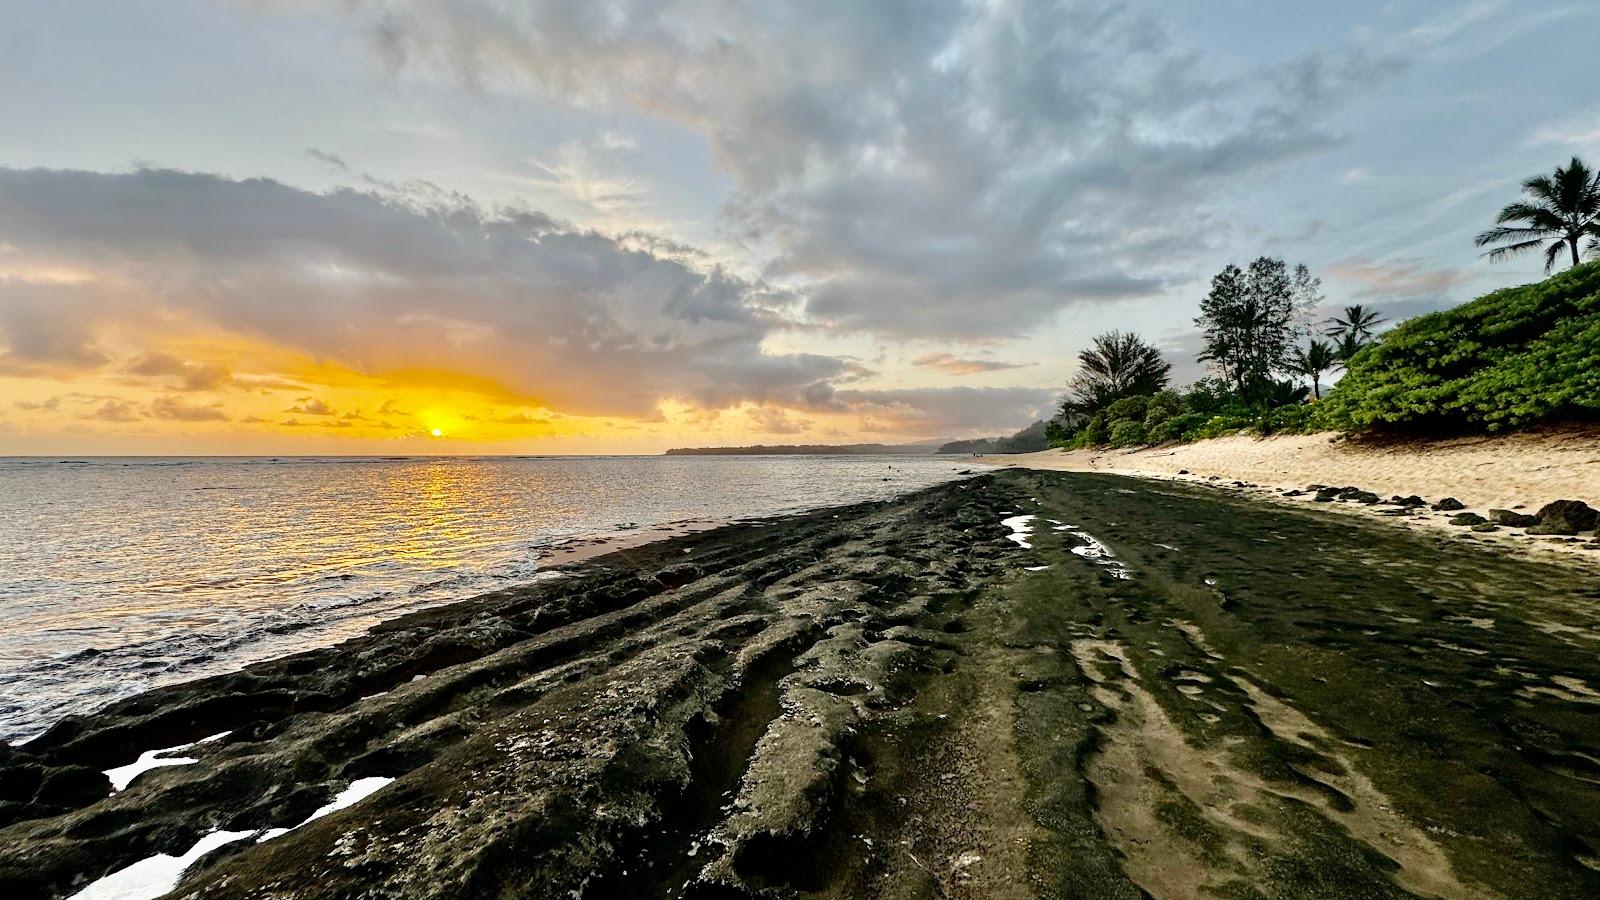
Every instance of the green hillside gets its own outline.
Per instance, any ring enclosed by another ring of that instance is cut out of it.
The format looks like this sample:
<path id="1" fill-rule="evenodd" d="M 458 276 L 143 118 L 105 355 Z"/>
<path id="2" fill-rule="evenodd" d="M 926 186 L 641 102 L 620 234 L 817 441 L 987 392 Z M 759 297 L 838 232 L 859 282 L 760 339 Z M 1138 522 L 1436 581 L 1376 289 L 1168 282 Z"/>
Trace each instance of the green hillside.
<path id="1" fill-rule="evenodd" d="M 1408 320 L 1355 356 L 1345 377 L 1321 406 L 1318 418 L 1327 426 L 1347 430 L 1377 427 L 1500 430 L 1556 421 L 1600 419 L 1600 263 L 1588 263 L 1538 283 L 1496 291 L 1461 306 Z"/>

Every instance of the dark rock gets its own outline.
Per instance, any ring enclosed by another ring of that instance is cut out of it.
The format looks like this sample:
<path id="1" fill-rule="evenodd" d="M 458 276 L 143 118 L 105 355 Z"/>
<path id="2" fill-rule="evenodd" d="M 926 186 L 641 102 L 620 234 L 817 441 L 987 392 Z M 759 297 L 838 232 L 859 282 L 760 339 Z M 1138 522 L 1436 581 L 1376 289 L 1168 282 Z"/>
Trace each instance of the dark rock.
<path id="1" fill-rule="evenodd" d="M 1179 475 L 1186 475 L 1190 474 L 1190 471 L 1186 469 L 1180 469 L 1178 472 Z"/>
<path id="2" fill-rule="evenodd" d="M 1405 508 L 1398 508 L 1396 509 L 1387 509 L 1378 511 L 1379 515 L 1395 517 L 1407 516 L 1411 511 Z"/>
<path id="3" fill-rule="evenodd" d="M 1390 498 L 1389 503 L 1409 509 L 1419 508 L 1427 504 L 1420 496 L 1414 495 L 1403 497 L 1396 495 Z"/>
<path id="4" fill-rule="evenodd" d="M 1458 500 L 1452 497 L 1447 497 L 1432 505 L 1432 509 L 1438 511 L 1455 511 L 1464 509 L 1465 505 Z"/>
<path id="5" fill-rule="evenodd" d="M 111 784 L 107 776 L 101 771 L 84 766 L 68 765 L 51 770 L 45 775 L 34 797 L 36 803 L 73 807 L 88 804 L 104 798 L 111 793 Z"/>
<path id="6" fill-rule="evenodd" d="M 44 767 L 36 763 L 23 763 L 16 765 L 12 765 L 0 770 L 0 801 L 26 802 L 36 793 L 44 775 Z"/>
<path id="7" fill-rule="evenodd" d="M 1484 522 L 1472 526 L 1473 532 L 1491 532 L 1498 531 L 1500 526 L 1489 522 Z"/>
<path id="8" fill-rule="evenodd" d="M 1487 516 L 1491 522 L 1498 525 L 1520 528 L 1528 528 L 1538 524 L 1541 520 L 1537 516 L 1519 513 L 1510 510 L 1500 509 L 1490 509 Z"/>
<path id="9" fill-rule="evenodd" d="M 1541 508 L 1536 515 L 1540 522 L 1528 530 L 1530 534 L 1549 535 L 1573 535 L 1596 528 L 1597 522 L 1600 522 L 1600 512 L 1577 500 L 1557 500 Z"/>
<path id="10" fill-rule="evenodd" d="M 1343 500 L 1370 505 L 1380 502 L 1379 495 L 1369 491 L 1355 491 L 1341 497 L 1342 501 Z"/>
<path id="11" fill-rule="evenodd" d="M 1471 512 L 1462 512 L 1450 518 L 1449 524 L 1456 526 L 1474 526 L 1487 523 L 1489 521 L 1482 516 Z"/>
<path id="12" fill-rule="evenodd" d="M 1296 489 L 1292 489 L 1282 493 L 1281 495 L 1287 497 L 1296 497 L 1301 496 L 1306 492 Z"/>

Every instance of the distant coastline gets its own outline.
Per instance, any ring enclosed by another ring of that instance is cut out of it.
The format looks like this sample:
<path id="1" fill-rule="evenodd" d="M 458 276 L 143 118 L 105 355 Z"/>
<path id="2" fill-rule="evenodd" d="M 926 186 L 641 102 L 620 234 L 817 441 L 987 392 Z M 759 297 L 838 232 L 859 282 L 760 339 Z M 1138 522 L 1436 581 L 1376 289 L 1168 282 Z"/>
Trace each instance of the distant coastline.
<path id="1" fill-rule="evenodd" d="M 664 455 L 673 456 L 773 455 L 924 455 L 934 453 L 939 447 L 939 442 L 914 444 L 888 445 L 876 443 L 852 444 L 761 445 L 693 448 L 674 448 L 666 450 Z"/>

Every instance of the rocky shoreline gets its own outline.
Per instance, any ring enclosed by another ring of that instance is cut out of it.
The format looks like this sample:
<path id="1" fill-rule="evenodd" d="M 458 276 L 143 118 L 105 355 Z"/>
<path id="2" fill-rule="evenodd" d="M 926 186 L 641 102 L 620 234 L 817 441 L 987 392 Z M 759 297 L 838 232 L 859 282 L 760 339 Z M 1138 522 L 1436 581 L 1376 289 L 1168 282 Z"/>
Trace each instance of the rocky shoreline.
<path id="1" fill-rule="evenodd" d="M 1298 896 L 1584 897 L 1600 893 L 1600 591 L 1570 568 L 1473 553 L 1301 507 L 1274 506 L 1201 487 L 1086 474 L 1006 471 L 878 502 L 689 534 L 594 558 L 561 578 L 399 618 L 340 645 L 141 695 L 58 725 L 21 747 L 0 748 L 0 891 L 15 898 L 88 896 L 140 877 L 140 896 L 220 897 L 745 896 L 759 897 Z"/>

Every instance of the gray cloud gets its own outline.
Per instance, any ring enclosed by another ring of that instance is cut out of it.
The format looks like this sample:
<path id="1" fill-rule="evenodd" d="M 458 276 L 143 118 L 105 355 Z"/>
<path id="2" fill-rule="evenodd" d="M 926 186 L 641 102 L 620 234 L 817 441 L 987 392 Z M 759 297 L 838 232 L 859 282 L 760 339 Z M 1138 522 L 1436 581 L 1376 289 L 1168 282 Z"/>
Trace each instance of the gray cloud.
<path id="1" fill-rule="evenodd" d="M 846 389 L 834 392 L 830 401 L 823 408 L 833 410 L 841 408 L 860 415 L 868 426 L 867 430 L 942 435 L 1015 430 L 1039 418 L 1053 409 L 1058 392 L 1047 389 L 1025 388 L 957 388 L 940 388 L 873 390 Z"/>
<path id="2" fill-rule="evenodd" d="M 711 409 L 740 403 L 849 411 L 834 390 L 866 374 L 854 361 L 811 353 L 767 353 L 760 346 L 769 333 L 787 326 L 782 291 L 711 268 L 697 268 L 683 254 L 657 255 L 646 242 L 580 230 L 530 210 L 485 211 L 465 200 L 429 203 L 346 190 L 317 195 L 265 179 L 241 181 L 161 169 L 109 174 L 69 171 L 0 169 L 0 239 L 32 263 L 91 271 L 82 283 L 31 285 L 20 303 L 9 293 L 0 306 L 6 364 L 91 369 L 106 364 L 98 331 L 175 315 L 403 381 L 412 372 L 463 372 L 466 386 L 570 413 L 652 418 L 664 397 Z M 128 362 L 125 374 L 164 379 L 168 390 L 281 389 L 294 385 L 232 374 L 225 369 L 151 351 Z M 878 421 L 948 424 L 959 401 L 939 401 L 938 389 L 915 394 L 930 407 L 926 416 L 909 409 L 911 394 L 875 414 Z M 153 415 L 214 417 L 211 407 L 166 402 Z M 305 396 L 285 411 L 302 417 L 333 415 L 325 403 Z M 988 422 L 993 413 L 971 405 L 969 412 Z M 101 418 L 138 414 L 115 406 Z"/>
<path id="3" fill-rule="evenodd" d="M 441 70 L 472 83 L 501 82 L 575 104 L 618 103 L 699 130 L 737 187 L 726 207 L 735 233 L 771 250 L 769 275 L 806 286 L 810 316 L 830 327 L 902 336 L 1001 337 L 1023 333 L 1076 302 L 1149 296 L 1163 287 L 1163 272 L 1204 246 L 1216 226 L 1205 206 L 1212 191 L 1281 162 L 1328 148 L 1341 139 L 1329 119 L 1344 100 L 1396 73 L 1409 55 L 1401 44 L 1313 53 L 1270 65 L 1234 70 L 1181 46 L 1150 15 L 1111 0 L 1036 0 L 983 4 L 949 0 L 843 3 L 768 4 L 704 0 L 622 0 L 601 5 L 546 0 L 499 2 L 341 0 L 340 6 L 365 22 L 380 57 L 391 66 Z"/>
<path id="4" fill-rule="evenodd" d="M 93 285 L 38 285 L 20 301 L 9 293 L 0 311 L 8 365 L 103 366 L 96 331 L 129 316 L 177 312 L 373 372 L 438 370 L 467 372 L 516 395 L 577 413 L 645 416 L 666 396 L 708 406 L 790 402 L 807 385 L 850 374 L 848 362 L 815 354 L 766 354 L 759 344 L 781 322 L 771 310 L 767 287 L 673 259 L 525 210 L 484 211 L 465 201 L 427 204 L 346 190 L 317 195 L 267 180 L 236 181 L 203 174 L 150 170 L 122 174 L 0 169 L 0 237 L 30 261 L 93 269 L 103 280 Z M 171 357 L 147 357 L 133 363 L 135 374 L 178 377 L 193 388 L 222 378 Z"/>

